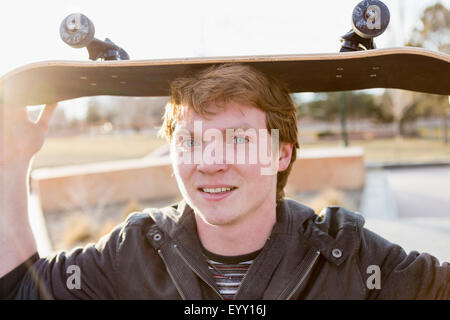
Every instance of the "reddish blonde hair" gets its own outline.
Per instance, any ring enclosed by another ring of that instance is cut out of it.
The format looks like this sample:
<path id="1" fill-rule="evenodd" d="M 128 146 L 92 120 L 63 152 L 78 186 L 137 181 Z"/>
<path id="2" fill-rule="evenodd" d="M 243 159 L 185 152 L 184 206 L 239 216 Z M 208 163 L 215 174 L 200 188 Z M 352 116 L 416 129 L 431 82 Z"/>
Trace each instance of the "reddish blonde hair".
<path id="1" fill-rule="evenodd" d="M 213 113 L 207 108 L 212 102 L 218 106 L 225 106 L 229 101 L 253 106 L 265 112 L 267 130 L 278 129 L 280 142 L 285 142 L 293 144 L 293 149 L 290 163 L 287 169 L 277 173 L 277 187 L 276 198 L 277 202 L 284 198 L 284 189 L 287 179 L 297 155 L 297 148 L 299 148 L 296 109 L 288 90 L 280 81 L 253 68 L 247 64 L 225 64 L 215 65 L 192 75 L 178 79 L 172 82 L 170 100 L 166 107 L 162 126 L 159 133 L 161 137 L 165 137 L 169 143 L 180 115 L 181 106 L 186 106 L 193 109 L 197 113 L 205 116 Z"/>

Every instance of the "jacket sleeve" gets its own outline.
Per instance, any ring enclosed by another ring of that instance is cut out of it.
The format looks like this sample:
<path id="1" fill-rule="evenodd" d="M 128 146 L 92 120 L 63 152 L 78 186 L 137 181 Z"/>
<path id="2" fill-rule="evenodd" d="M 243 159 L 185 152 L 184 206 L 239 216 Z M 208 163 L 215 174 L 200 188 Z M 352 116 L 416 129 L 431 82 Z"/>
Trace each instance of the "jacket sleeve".
<path id="1" fill-rule="evenodd" d="M 101 238 L 97 243 L 74 249 L 69 252 L 60 252 L 45 258 L 40 258 L 37 253 L 0 279 L 0 294 L 2 299 L 115 299 L 115 286 L 117 253 L 122 239 L 122 225 L 119 225 L 109 234 Z"/>
<path id="2" fill-rule="evenodd" d="M 450 299 L 450 264 L 447 262 L 440 263 L 438 259 L 427 253 L 420 253 L 416 251 L 412 251 L 408 254 L 400 246 L 390 242 L 378 235 L 364 228 L 363 230 L 360 251 L 362 270 L 362 274 L 368 275 L 366 271 L 371 264 L 380 267 L 380 289 L 376 288 L 368 289 L 368 299 L 384 299 L 388 300 L 401 299 Z"/>

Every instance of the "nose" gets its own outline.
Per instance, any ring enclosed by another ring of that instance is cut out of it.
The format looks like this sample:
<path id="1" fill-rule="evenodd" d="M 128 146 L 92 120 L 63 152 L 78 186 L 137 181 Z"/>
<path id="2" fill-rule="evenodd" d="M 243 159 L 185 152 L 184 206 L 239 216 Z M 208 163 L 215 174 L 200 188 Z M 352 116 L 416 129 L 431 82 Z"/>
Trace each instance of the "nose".
<path id="1" fill-rule="evenodd" d="M 207 144 L 203 149 L 201 158 L 197 166 L 197 170 L 203 173 L 208 174 L 212 174 L 221 172 L 225 172 L 229 166 L 225 160 L 225 150 L 220 146 L 216 146 L 213 142 Z"/>
<path id="2" fill-rule="evenodd" d="M 206 164 L 206 163 L 202 161 L 197 167 L 198 171 L 205 174 L 212 174 L 224 172 L 227 170 L 228 166 L 227 164 L 216 164 L 218 163 Z"/>

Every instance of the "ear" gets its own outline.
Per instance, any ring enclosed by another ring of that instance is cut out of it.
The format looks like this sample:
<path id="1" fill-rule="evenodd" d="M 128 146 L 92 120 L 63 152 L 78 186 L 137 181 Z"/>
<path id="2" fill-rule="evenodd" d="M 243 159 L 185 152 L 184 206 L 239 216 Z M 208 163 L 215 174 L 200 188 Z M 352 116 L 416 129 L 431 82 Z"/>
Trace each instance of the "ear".
<path id="1" fill-rule="evenodd" d="M 279 163 L 278 170 L 279 172 L 283 171 L 287 169 L 290 163 L 293 149 L 293 143 L 281 142 L 280 146 L 279 155 L 279 160 L 278 158 Z"/>

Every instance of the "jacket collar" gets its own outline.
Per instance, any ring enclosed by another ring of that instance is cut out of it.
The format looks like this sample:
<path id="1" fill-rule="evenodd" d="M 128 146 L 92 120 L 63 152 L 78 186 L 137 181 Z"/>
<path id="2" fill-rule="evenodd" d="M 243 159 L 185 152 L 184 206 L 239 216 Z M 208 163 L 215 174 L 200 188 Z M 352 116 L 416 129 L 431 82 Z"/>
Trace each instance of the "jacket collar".
<path id="1" fill-rule="evenodd" d="M 291 235 L 298 233 L 301 241 L 320 251 L 322 256 L 335 265 L 339 265 L 355 252 L 359 246 L 361 229 L 364 224 L 364 219 L 361 215 L 339 207 L 326 207 L 319 216 L 315 214 L 314 210 L 293 200 L 284 199 L 277 205 L 277 220 L 270 237 L 277 235 Z M 157 226 L 171 238 L 182 244 L 193 252 L 200 251 L 200 246 L 193 209 L 183 200 L 177 204 L 158 210 L 152 210 L 150 213 Z"/>
<path id="2" fill-rule="evenodd" d="M 198 238 L 195 218 L 193 209 L 183 200 L 176 204 L 159 210 L 152 210 L 150 213 L 156 224 L 160 228 L 169 236 L 174 239 L 178 238 L 183 234 L 187 233 L 191 238 Z M 297 202 L 289 199 L 283 199 L 277 206 L 276 210 L 277 220 L 271 233 L 271 236 L 278 234 L 290 234 L 298 231 L 307 220 L 316 216 L 312 209 Z"/>
<path id="3" fill-rule="evenodd" d="M 308 220 L 298 231 L 310 245 L 316 247 L 327 260 L 329 262 L 336 265 L 340 265 L 349 257 L 356 253 L 361 241 L 361 230 L 364 224 L 364 219 L 360 214 L 352 212 L 342 207 L 333 206 L 324 208 L 320 214 L 313 219 Z"/>

